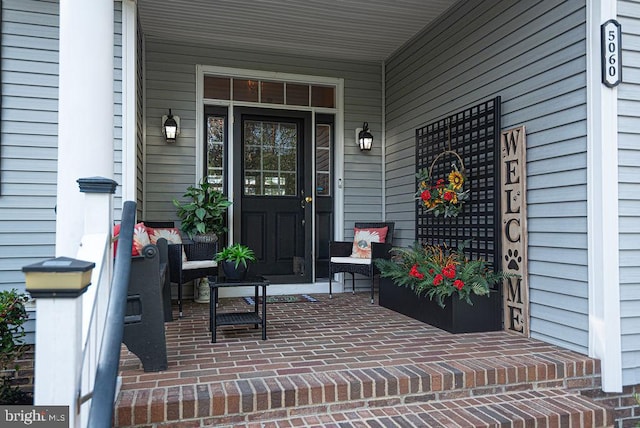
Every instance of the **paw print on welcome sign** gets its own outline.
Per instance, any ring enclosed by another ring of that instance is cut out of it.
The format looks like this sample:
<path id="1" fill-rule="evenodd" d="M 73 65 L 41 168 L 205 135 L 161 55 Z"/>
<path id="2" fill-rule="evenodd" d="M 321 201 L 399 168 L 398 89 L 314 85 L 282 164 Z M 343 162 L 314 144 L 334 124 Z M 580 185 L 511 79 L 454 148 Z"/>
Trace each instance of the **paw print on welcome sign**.
<path id="1" fill-rule="evenodd" d="M 522 258 L 519 254 L 517 249 L 512 251 L 510 248 L 505 256 L 505 260 L 507 263 L 507 269 L 510 270 L 518 271 L 519 269 L 521 261 L 522 263 Z"/>

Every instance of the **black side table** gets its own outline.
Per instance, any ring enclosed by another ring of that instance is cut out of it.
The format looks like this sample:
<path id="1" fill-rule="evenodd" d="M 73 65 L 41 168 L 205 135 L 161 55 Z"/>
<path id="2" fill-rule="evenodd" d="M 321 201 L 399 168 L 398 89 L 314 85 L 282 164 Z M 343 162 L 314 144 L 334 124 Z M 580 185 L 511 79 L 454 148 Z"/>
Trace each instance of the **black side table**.
<path id="1" fill-rule="evenodd" d="M 271 283 L 262 277 L 248 277 L 242 280 L 230 280 L 224 277 L 216 276 L 209 277 L 210 293 L 210 328 L 212 339 L 212 343 L 216 343 L 216 331 L 218 326 L 225 325 L 230 325 L 253 324 L 257 329 L 258 325 L 262 325 L 262 340 L 266 340 L 267 313 L 266 306 L 267 295 L 266 288 Z M 253 286 L 255 291 L 254 296 L 254 312 L 249 312 L 217 313 L 218 291 L 220 288 L 231 287 L 242 287 L 245 286 Z M 259 288 L 261 288 L 262 304 L 262 311 L 261 316 L 259 310 Z"/>

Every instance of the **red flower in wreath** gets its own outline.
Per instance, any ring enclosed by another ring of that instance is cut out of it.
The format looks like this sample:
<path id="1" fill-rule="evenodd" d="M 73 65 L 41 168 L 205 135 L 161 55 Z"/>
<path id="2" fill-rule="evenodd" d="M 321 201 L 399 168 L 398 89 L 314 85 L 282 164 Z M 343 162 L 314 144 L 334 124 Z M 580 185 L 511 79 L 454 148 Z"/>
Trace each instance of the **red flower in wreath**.
<path id="1" fill-rule="evenodd" d="M 468 190 L 464 190 L 465 178 L 454 164 L 453 168 L 446 179 L 442 178 L 436 179 L 434 185 L 429 171 L 423 170 L 417 174 L 418 179 L 418 190 L 415 195 L 421 206 L 425 207 L 427 212 L 432 212 L 435 216 L 456 217 L 462 209 L 464 202 L 469 199 Z"/>
<path id="2" fill-rule="evenodd" d="M 453 282 L 453 286 L 459 290 L 460 290 L 464 287 L 464 283 L 463 281 L 458 279 Z"/>

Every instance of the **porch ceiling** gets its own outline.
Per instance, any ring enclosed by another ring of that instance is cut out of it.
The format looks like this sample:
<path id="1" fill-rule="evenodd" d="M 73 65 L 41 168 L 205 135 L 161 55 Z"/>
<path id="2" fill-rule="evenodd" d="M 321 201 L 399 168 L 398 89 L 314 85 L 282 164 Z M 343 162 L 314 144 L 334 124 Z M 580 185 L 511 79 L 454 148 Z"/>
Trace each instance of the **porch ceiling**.
<path id="1" fill-rule="evenodd" d="M 170 1 L 138 0 L 139 15 L 144 34 L 149 37 L 195 44 L 246 50 L 261 50 L 286 54 L 358 60 L 381 61 L 385 59 L 458 0 L 260 0 L 256 1 L 236 0 L 174 0 Z"/>

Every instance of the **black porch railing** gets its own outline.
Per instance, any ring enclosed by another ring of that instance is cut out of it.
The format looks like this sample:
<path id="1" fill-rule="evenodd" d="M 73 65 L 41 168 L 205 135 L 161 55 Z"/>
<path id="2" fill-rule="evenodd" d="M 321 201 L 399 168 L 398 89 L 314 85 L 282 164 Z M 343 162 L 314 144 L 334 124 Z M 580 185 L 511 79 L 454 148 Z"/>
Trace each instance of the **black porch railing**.
<path id="1" fill-rule="evenodd" d="M 136 202 L 126 201 L 123 206 L 119 243 L 116 255 L 111 291 L 106 319 L 110 321 L 105 326 L 102 351 L 98 359 L 94 387 L 87 426 L 93 428 L 110 428 L 112 424 L 120 352 L 123 335 L 125 311 L 131 264 L 131 252 L 136 211 Z"/>

